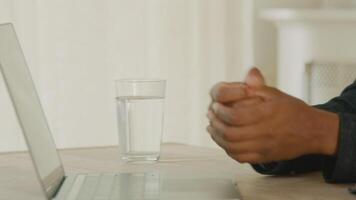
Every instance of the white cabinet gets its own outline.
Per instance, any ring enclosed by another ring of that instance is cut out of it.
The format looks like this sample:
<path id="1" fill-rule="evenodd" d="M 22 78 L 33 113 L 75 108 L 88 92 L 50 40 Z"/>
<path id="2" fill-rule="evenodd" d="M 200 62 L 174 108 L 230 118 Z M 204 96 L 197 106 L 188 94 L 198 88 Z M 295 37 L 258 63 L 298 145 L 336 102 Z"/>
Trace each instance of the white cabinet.
<path id="1" fill-rule="evenodd" d="M 356 10 L 352 9 L 305 9 L 301 10 L 289 9 L 270 9 L 262 12 L 260 16 L 264 19 L 274 21 L 278 29 L 278 60 L 277 85 L 281 90 L 311 103 L 315 103 L 310 101 L 310 88 L 308 74 L 308 64 L 313 62 L 320 63 L 336 63 L 335 66 L 343 66 L 343 64 L 349 66 L 356 62 Z M 316 101 L 322 101 L 334 95 L 335 90 L 342 90 L 343 85 L 339 84 L 338 88 L 333 87 L 333 91 Z M 331 76 L 332 81 L 337 82 L 336 77 Z M 339 70 L 347 70 L 341 67 Z"/>

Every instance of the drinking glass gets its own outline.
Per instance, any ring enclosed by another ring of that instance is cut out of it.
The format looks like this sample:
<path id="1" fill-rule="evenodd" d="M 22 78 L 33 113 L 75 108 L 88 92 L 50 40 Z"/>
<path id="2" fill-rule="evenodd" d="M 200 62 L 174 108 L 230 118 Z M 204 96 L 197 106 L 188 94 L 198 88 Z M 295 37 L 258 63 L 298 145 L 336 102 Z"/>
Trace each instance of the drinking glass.
<path id="1" fill-rule="evenodd" d="M 129 162 L 143 162 L 158 161 L 160 154 L 160 149 L 162 137 L 164 114 L 164 104 L 166 81 L 162 80 L 124 79 L 126 80 L 116 80 L 116 95 L 117 113 L 119 141 L 119 145 L 122 159 Z"/>

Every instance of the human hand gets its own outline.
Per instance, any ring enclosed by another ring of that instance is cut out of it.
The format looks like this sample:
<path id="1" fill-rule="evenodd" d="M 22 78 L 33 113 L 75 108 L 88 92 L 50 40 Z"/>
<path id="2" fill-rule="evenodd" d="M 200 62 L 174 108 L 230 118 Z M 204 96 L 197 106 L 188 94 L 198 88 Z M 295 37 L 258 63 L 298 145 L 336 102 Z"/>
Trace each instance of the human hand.
<path id="1" fill-rule="evenodd" d="M 227 84 L 222 87 L 214 87 L 212 91 L 213 102 L 210 110 L 208 114 L 210 121 L 209 132 L 214 141 L 226 151 L 228 155 L 239 162 L 258 163 L 292 159 L 305 154 L 321 154 L 334 155 L 337 147 L 338 123 L 338 116 L 333 113 L 323 111 L 309 106 L 302 101 L 286 94 L 274 88 L 265 85 L 262 74 L 256 69 L 252 69 L 246 79 L 246 85 L 242 86 Z M 240 92 L 231 92 L 233 87 Z"/>

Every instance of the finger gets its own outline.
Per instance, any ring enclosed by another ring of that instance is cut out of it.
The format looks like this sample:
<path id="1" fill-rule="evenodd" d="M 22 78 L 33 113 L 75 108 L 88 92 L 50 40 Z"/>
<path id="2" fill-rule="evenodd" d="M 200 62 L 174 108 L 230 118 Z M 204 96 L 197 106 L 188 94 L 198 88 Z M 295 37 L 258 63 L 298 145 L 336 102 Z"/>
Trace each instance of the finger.
<path id="1" fill-rule="evenodd" d="M 247 96 L 246 89 L 246 85 L 243 83 L 218 83 L 212 88 L 211 92 L 211 96 L 213 100 L 214 101 L 222 103 L 227 103 L 243 99 L 244 98 Z"/>
<path id="2" fill-rule="evenodd" d="M 223 139 L 223 140 L 231 142 L 242 142 L 250 140 L 256 140 L 260 138 L 263 139 L 264 135 L 260 133 L 264 130 L 259 124 L 254 126 L 237 127 L 233 126 L 229 126 L 220 121 L 218 118 L 216 118 L 210 122 L 211 126 L 214 130 L 215 134 Z"/>
<path id="3" fill-rule="evenodd" d="M 265 86 L 260 88 L 255 89 L 255 88 L 249 90 L 248 95 L 248 96 L 253 97 L 259 97 L 266 101 L 270 100 L 277 97 L 283 93 L 277 89 L 272 87 Z"/>
<path id="4" fill-rule="evenodd" d="M 262 153 L 263 151 L 263 149 L 265 149 L 263 140 L 249 140 L 247 141 L 234 143 L 233 147 L 229 152 L 236 154 L 257 153 Z"/>
<path id="5" fill-rule="evenodd" d="M 263 102 L 263 99 L 259 97 L 249 97 L 249 98 L 239 101 L 234 102 L 231 107 L 234 108 L 238 108 L 252 106 L 256 105 Z"/>
<path id="6" fill-rule="evenodd" d="M 212 104 L 215 102 L 211 101 L 208 107 L 208 110 L 212 110 Z"/>
<path id="7" fill-rule="evenodd" d="M 211 137 L 216 143 L 219 146 L 223 149 L 229 154 L 230 152 L 234 151 L 234 143 L 229 142 L 223 139 L 219 133 L 211 126 L 208 126 L 208 132 L 210 133 Z"/>
<path id="8" fill-rule="evenodd" d="M 223 122 L 229 124 L 227 125 L 237 126 L 248 125 L 259 122 L 268 113 L 264 113 L 264 109 L 262 104 L 260 105 L 245 107 L 236 107 L 232 108 L 218 103 L 214 103 L 212 107 L 213 107 L 213 112 L 215 113 L 216 117 L 220 119 Z"/>
<path id="9" fill-rule="evenodd" d="M 258 154 L 265 159 L 267 158 L 265 151 L 264 153 L 265 146 L 263 141 L 259 140 L 254 141 L 254 140 L 249 141 L 245 142 L 230 142 L 221 137 L 221 134 L 218 133 L 216 129 L 211 126 L 208 126 L 208 131 L 210 134 L 212 138 L 218 145 L 219 146 L 225 150 L 228 155 L 238 155 L 245 154 L 243 155 L 250 154 Z M 243 161 L 246 162 L 248 161 Z"/>
<path id="10" fill-rule="evenodd" d="M 234 116 L 232 108 L 229 107 L 219 103 L 214 102 L 212 106 L 212 109 L 216 117 L 220 119 L 222 121 L 230 125 L 234 125 L 237 120 L 237 118 L 238 117 Z"/>
<path id="11" fill-rule="evenodd" d="M 265 81 L 264 77 L 258 68 L 254 67 L 251 69 L 250 69 L 246 77 L 245 81 L 248 86 L 255 88 L 259 88 L 265 85 Z"/>
<path id="12" fill-rule="evenodd" d="M 214 133 L 218 136 L 225 140 L 227 140 L 225 133 L 227 132 L 228 127 L 218 119 L 216 118 L 210 121 L 210 127 L 214 129 Z"/>
<path id="13" fill-rule="evenodd" d="M 213 111 L 211 110 L 209 110 L 207 114 L 207 118 L 211 121 L 215 120 L 216 118 L 216 117 Z"/>
<path id="14" fill-rule="evenodd" d="M 212 126 L 208 126 L 207 129 L 207 130 L 209 133 L 211 137 L 217 145 L 224 149 L 226 149 L 228 145 L 228 142 L 227 142 L 221 138 Z"/>

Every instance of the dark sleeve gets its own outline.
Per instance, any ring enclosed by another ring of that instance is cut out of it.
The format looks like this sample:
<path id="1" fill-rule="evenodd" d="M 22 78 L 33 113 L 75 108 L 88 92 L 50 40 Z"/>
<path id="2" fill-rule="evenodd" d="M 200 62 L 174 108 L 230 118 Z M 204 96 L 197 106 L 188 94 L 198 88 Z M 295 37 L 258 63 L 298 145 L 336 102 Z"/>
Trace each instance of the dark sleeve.
<path id="1" fill-rule="evenodd" d="M 346 88 L 341 95 L 324 104 L 315 106 L 320 109 L 336 113 L 338 113 L 340 121 L 338 148 L 336 156 L 310 155 L 303 156 L 292 160 L 256 165 L 251 165 L 258 173 L 269 175 L 279 175 L 305 172 L 318 170 L 322 170 L 324 177 L 327 182 L 332 182 L 336 183 L 341 182 L 356 182 L 356 82 L 355 82 Z"/>

